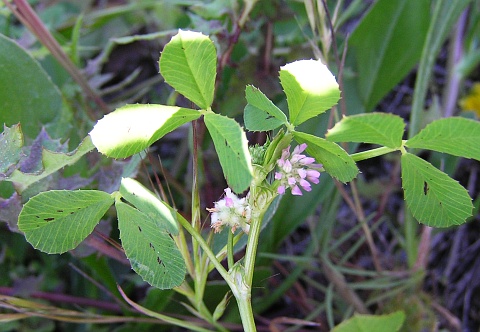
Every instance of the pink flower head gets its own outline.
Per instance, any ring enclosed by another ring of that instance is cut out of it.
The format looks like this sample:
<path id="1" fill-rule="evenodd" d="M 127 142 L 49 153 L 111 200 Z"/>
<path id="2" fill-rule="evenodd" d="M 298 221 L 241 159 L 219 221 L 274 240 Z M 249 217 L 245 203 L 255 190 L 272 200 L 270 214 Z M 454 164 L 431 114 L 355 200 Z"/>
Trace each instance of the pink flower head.
<path id="1" fill-rule="evenodd" d="M 311 183 L 318 184 L 320 173 L 316 168 L 320 168 L 322 166 L 314 163 L 316 159 L 300 154 L 307 148 L 307 144 L 303 143 L 295 147 L 292 154 L 290 154 L 290 146 L 282 151 L 282 156 L 277 162 L 277 166 L 279 167 L 279 171 L 275 173 L 274 179 L 280 181 L 280 185 L 277 190 L 278 194 L 284 194 L 288 186 L 291 190 L 293 195 L 303 195 L 300 186 L 303 190 L 308 192 L 312 190 Z"/>

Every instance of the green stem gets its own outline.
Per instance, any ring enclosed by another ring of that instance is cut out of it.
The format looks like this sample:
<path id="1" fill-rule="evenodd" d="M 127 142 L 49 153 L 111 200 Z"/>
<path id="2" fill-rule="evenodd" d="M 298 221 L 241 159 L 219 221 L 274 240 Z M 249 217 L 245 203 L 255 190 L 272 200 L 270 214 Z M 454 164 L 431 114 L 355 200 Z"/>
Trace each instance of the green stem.
<path id="1" fill-rule="evenodd" d="M 179 214 L 176 215 L 179 222 L 196 241 L 201 248 L 203 249 L 204 253 L 210 260 L 222 277 L 226 282 L 236 297 L 242 319 L 242 323 L 245 328 L 244 320 L 248 323 L 250 328 L 253 321 L 253 329 L 245 329 L 245 331 L 256 331 L 253 319 L 253 314 L 250 301 L 250 292 L 247 298 L 240 295 L 244 293 L 241 288 L 235 282 L 229 274 L 217 259 L 215 255 L 199 232 L 196 231 L 188 221 Z M 209 319 L 210 322 L 223 332 L 224 328 L 212 319 Z M 205 308 L 204 308 L 207 313 L 209 311 Z M 206 270 L 204 274 L 208 274 Z M 245 307 L 250 306 L 250 309 Z M 245 317 L 242 315 L 248 315 Z"/>
<path id="2" fill-rule="evenodd" d="M 192 199 L 192 213 L 191 226 L 199 234 L 201 228 L 200 203 L 198 183 L 198 145 L 197 122 L 193 121 L 192 123 L 193 149 L 192 157 L 193 161 Z M 194 264 L 195 272 L 193 277 L 195 292 L 195 307 L 198 309 L 201 302 L 202 304 L 206 281 L 206 276 L 203 275 L 205 258 L 203 256 L 195 237 L 193 237 L 192 242 Z"/>
<path id="3" fill-rule="evenodd" d="M 220 274 L 232 291 L 237 301 L 241 317 L 243 327 L 245 331 L 256 331 L 256 330 L 251 303 L 251 286 L 253 275 L 253 269 L 255 262 L 255 257 L 260 229 L 261 221 L 266 210 L 266 208 L 252 224 L 255 224 L 255 227 L 251 227 L 247 246 L 248 260 L 245 260 L 246 264 L 249 268 L 249 280 L 240 272 L 229 274 L 217 259 L 215 255 L 199 232 L 196 231 L 188 221 L 179 214 L 176 215 L 179 222 L 191 235 L 194 238 Z M 250 239 L 255 235 L 256 241 Z M 257 230 L 252 232 L 252 228 Z"/>
<path id="4" fill-rule="evenodd" d="M 234 256 L 233 258 L 234 252 L 233 234 L 230 230 L 228 234 L 227 245 L 227 254 L 228 266 L 229 270 L 233 267 L 234 263 Z"/>
<path id="5" fill-rule="evenodd" d="M 249 234 L 246 247 L 246 251 L 244 259 L 245 273 L 245 277 L 244 282 L 251 288 L 253 277 L 254 269 L 259 237 L 261 229 L 261 225 L 263 217 L 266 211 L 266 207 L 259 214 L 257 218 L 252 218 Z"/>
<path id="6" fill-rule="evenodd" d="M 201 306 L 205 304 L 203 301 L 208 275 L 208 257 L 204 254 L 202 254 L 199 261 L 198 265 L 199 267 L 195 282 L 196 290 L 195 292 L 197 301 L 195 305 L 198 311 L 201 312 Z M 210 312 L 208 316 L 211 316 Z"/>
<path id="7" fill-rule="evenodd" d="M 229 332 L 222 325 L 215 320 L 203 301 L 202 301 L 197 309 L 204 319 L 214 326 L 220 331 L 225 332 Z M 195 293 L 190 287 L 188 283 L 185 281 L 178 287 L 174 288 L 174 290 L 183 295 L 192 303 L 195 303 L 196 299 L 195 297 Z"/>
<path id="8" fill-rule="evenodd" d="M 225 281 L 226 281 L 230 288 L 237 288 L 233 281 L 231 277 L 226 270 L 217 259 L 215 255 L 201 235 L 198 231 L 194 229 L 190 223 L 182 216 L 179 214 L 177 214 L 177 218 L 179 222 L 193 238 L 197 241 L 199 245 L 210 260 L 210 261 L 215 267 Z"/>
<path id="9" fill-rule="evenodd" d="M 227 256 L 228 252 L 228 245 L 225 245 L 222 249 L 217 252 L 216 256 L 218 261 L 223 261 L 223 259 Z M 239 232 L 241 233 L 239 233 L 233 237 L 233 249 L 236 244 L 237 244 L 241 237 L 245 235 L 246 234 Z M 214 267 L 211 263 L 208 268 L 208 273 L 212 271 L 214 268 Z M 234 255 L 234 250 L 232 252 Z"/>
<path id="10" fill-rule="evenodd" d="M 405 233 L 405 244 L 407 255 L 407 260 L 409 268 L 413 268 L 417 259 L 418 253 L 418 246 L 419 242 L 418 231 L 418 225 L 413 216 L 409 210 L 405 209 L 404 221 Z"/>
<path id="11" fill-rule="evenodd" d="M 251 303 L 251 297 L 249 293 L 249 297 L 243 298 L 236 297 L 237 303 L 239 309 L 243 327 L 244 332 L 245 331 L 254 332 L 256 331 L 256 327 L 253 314 Z M 250 290 L 249 288 L 249 292 L 250 294 Z"/>
<path id="12" fill-rule="evenodd" d="M 376 157 L 387 154 L 388 153 L 393 152 L 398 150 L 398 148 L 391 148 L 387 147 L 383 146 L 385 147 L 381 147 L 370 150 L 357 153 L 351 155 L 354 161 L 358 162 L 359 161 L 368 159 Z"/>
<path id="13" fill-rule="evenodd" d="M 186 239 L 184 230 L 181 228 L 179 228 L 179 234 L 176 238 L 176 243 L 185 261 L 188 274 L 193 278 L 195 274 L 195 270 L 193 262 L 190 253 Z"/>
<path id="14" fill-rule="evenodd" d="M 252 218 L 246 249 L 246 253 L 244 259 L 244 274 L 242 275 L 235 274 L 234 276 L 237 287 L 237 292 L 233 292 L 238 304 L 243 327 L 245 331 L 256 331 L 256 329 L 251 302 L 251 292 L 255 262 L 262 220 L 269 204 L 262 207 L 256 218 Z"/>

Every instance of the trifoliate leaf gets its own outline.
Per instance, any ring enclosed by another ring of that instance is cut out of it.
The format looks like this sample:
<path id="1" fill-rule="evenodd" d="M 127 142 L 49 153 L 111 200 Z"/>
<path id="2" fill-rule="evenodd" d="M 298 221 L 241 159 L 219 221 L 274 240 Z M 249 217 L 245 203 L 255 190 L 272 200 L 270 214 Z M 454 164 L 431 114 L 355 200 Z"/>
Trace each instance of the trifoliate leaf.
<path id="1" fill-rule="evenodd" d="M 402 138 L 405 126 L 403 119 L 396 115 L 383 113 L 369 113 L 350 116 L 346 116 L 331 129 L 328 132 L 326 136 L 327 140 L 338 142 L 350 142 L 369 143 L 383 145 L 392 148 L 399 148 L 402 144 Z"/>
<path id="2" fill-rule="evenodd" d="M 152 144 L 166 134 L 186 123 L 196 119 L 202 115 L 197 111 L 192 109 L 160 105 L 127 105 L 118 109 L 99 120 L 90 133 L 93 143 L 100 152 L 112 158 L 125 158 L 133 155 L 146 149 Z"/>
<path id="3" fill-rule="evenodd" d="M 234 192 L 240 193 L 249 187 L 252 177 L 252 167 L 250 154 L 248 148 L 248 144 L 245 133 L 236 121 L 221 115 L 212 113 L 207 113 L 204 117 L 206 126 L 213 140 L 227 183 Z"/>
<path id="4" fill-rule="evenodd" d="M 180 285 L 184 280 L 186 268 L 183 258 L 173 239 L 165 229 L 159 228 L 157 223 L 154 218 L 133 207 L 118 200 L 115 204 L 117 210 L 118 220 L 118 224 L 122 245 L 134 271 L 152 286 L 162 289 L 169 289 Z"/>
<path id="5" fill-rule="evenodd" d="M 308 145 L 306 151 L 309 154 L 319 163 L 323 165 L 324 169 L 333 177 L 337 178 L 340 182 L 347 182 L 352 180 L 358 173 L 358 169 L 355 163 L 349 154 L 338 145 L 337 144 L 315 136 L 300 132 L 295 132 L 293 133 L 295 140 L 299 143 L 305 143 Z"/>
<path id="6" fill-rule="evenodd" d="M 265 96 L 260 90 L 253 86 L 250 85 L 246 87 L 246 98 L 248 103 L 245 108 L 244 117 L 245 127 L 251 131 L 267 131 L 275 129 L 282 125 L 287 123 L 287 119 L 285 115 L 278 107 L 274 105 L 272 101 Z"/>
<path id="7" fill-rule="evenodd" d="M 311 118 L 323 113 L 337 103 L 340 97 L 340 90 L 335 78 L 325 65 L 320 60 L 301 60 L 293 62 L 281 67 L 280 74 L 281 83 L 287 97 L 290 123 L 296 126 Z"/>
<path id="8" fill-rule="evenodd" d="M 216 49 L 209 37 L 198 32 L 180 30 L 164 48 L 159 61 L 160 71 L 166 82 L 176 90 L 201 108 L 206 109 L 212 105 L 214 93 L 216 74 Z"/>
<path id="9" fill-rule="evenodd" d="M 410 148 L 416 148 L 433 150 L 450 154 L 452 155 L 480 160 L 480 122 L 459 117 L 452 117 L 450 118 L 445 118 L 434 121 L 429 124 L 416 135 L 407 141 L 405 145 Z"/>
<path id="10" fill-rule="evenodd" d="M 176 219 L 176 211 L 172 208 L 168 206 L 160 200 L 150 191 L 137 181 L 131 178 L 123 178 L 121 182 L 120 190 L 119 190 L 122 197 L 151 219 L 159 229 L 165 230 L 174 235 L 178 235 L 178 227 Z"/>
<path id="11" fill-rule="evenodd" d="M 19 216 L 18 226 L 20 231 L 24 232 L 27 240 L 35 248 L 41 251 L 52 254 L 57 253 L 63 253 L 76 247 L 91 233 L 102 217 L 113 203 L 113 198 L 105 192 L 93 190 L 78 190 L 74 191 L 60 190 L 50 190 L 52 191 L 43 192 L 31 198 L 24 206 Z"/>
<path id="12" fill-rule="evenodd" d="M 446 227 L 463 224 L 471 215 L 473 207 L 470 197 L 466 189 L 446 174 L 442 172 L 426 161 L 410 153 L 406 153 L 401 156 L 402 182 L 406 203 L 413 215 L 419 222 L 432 227 Z"/>

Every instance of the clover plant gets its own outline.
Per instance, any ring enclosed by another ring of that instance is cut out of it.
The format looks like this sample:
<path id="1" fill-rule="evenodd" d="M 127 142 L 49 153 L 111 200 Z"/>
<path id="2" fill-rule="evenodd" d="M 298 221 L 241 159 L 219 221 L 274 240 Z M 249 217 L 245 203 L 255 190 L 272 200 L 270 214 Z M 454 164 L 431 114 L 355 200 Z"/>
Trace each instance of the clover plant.
<path id="1" fill-rule="evenodd" d="M 194 175 L 192 193 L 192 218 L 188 220 L 133 178 L 122 178 L 119 190 L 111 193 L 95 190 L 54 190 L 43 192 L 31 198 L 24 206 L 19 216 L 18 227 L 36 249 L 49 253 L 62 253 L 74 249 L 89 235 L 112 204 L 116 209 L 122 246 L 133 270 L 152 286 L 162 289 L 175 289 L 187 297 L 194 312 L 219 330 L 226 330 L 218 321 L 226 307 L 227 294 L 213 313 L 204 305 L 203 298 L 207 276 L 215 268 L 228 285 L 237 303 L 245 331 L 256 331 L 251 302 L 251 293 L 257 247 L 263 222 L 271 203 L 288 191 L 295 195 L 301 195 L 311 190 L 311 185 L 321 185 L 324 172 L 343 183 L 351 181 L 359 172 L 355 162 L 389 153 L 401 153 L 402 185 L 407 206 L 419 222 L 433 227 L 447 227 L 464 223 L 471 215 L 473 207 L 469 193 L 459 183 L 415 154 L 419 149 L 432 150 L 467 158 L 480 159 L 480 123 L 462 118 L 447 118 L 432 122 L 411 139 L 403 140 L 405 124 L 401 118 L 393 114 L 372 113 L 344 117 L 323 138 L 299 131 L 297 126 L 331 109 L 340 99 L 340 90 L 335 78 L 325 65 L 315 60 L 302 60 L 287 64 L 280 69 L 280 82 L 287 98 L 288 116 L 257 88 L 250 85 L 245 89 L 247 103 L 244 113 L 244 129 L 240 124 L 212 109 L 214 99 L 217 62 L 216 49 L 210 38 L 198 32 L 180 31 L 164 48 L 159 61 L 160 71 L 166 82 L 196 106 L 192 108 L 161 105 L 126 105 L 103 117 L 75 151 L 66 154 L 43 150 L 43 169 L 35 173 L 26 173 L 16 170 L 8 177 L 21 191 L 61 168 L 74 162 L 94 148 L 110 158 L 126 158 L 144 151 L 163 136 L 179 127 L 202 117 L 214 144 L 228 187 L 223 198 L 210 207 L 212 232 L 228 232 L 227 246 L 215 251 L 201 228 L 198 187 L 196 181 L 197 171 L 196 144 L 193 149 Z M 20 127 L 6 128 L 0 139 L 0 147 L 14 151 L 22 144 Z M 199 325 L 152 312 L 136 304 L 132 304 L 143 313 L 195 331 L 207 331 Z M 376 144 L 381 147 L 350 155 L 336 142 L 356 142 Z M 245 130 L 274 133 L 263 146 L 248 146 Z M 243 237 L 247 237 L 244 257 L 234 260 L 234 246 Z M 20 156 L 12 152 L 0 164 L 2 172 L 17 161 Z M 227 257 L 226 268 L 221 262 Z"/>

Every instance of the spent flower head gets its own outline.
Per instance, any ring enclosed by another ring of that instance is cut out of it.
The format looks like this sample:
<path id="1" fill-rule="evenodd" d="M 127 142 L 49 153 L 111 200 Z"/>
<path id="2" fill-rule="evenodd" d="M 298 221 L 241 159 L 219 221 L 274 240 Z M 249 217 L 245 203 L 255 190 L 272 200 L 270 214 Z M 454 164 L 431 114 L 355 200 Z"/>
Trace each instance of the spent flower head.
<path id="1" fill-rule="evenodd" d="M 278 194 L 284 194 L 287 188 L 291 188 L 292 194 L 295 195 L 302 195 L 300 187 L 307 192 L 311 191 L 311 183 L 318 184 L 320 173 L 317 169 L 318 169 L 322 166 L 314 163 L 316 159 L 300 154 L 306 149 L 307 144 L 303 143 L 295 147 L 292 154 L 290 154 L 290 145 L 282 151 L 282 156 L 277 162 L 279 169 L 279 171 L 275 173 L 275 179 L 281 182 L 278 188 Z"/>
<path id="2" fill-rule="evenodd" d="M 222 199 L 214 203 L 214 208 L 206 208 L 211 214 L 211 226 L 214 230 L 215 233 L 220 232 L 225 225 L 231 227 L 232 233 L 239 227 L 246 233 L 248 234 L 250 227 L 251 209 L 248 203 L 248 194 L 246 197 L 240 198 L 233 193 L 229 187 L 223 191 L 225 191 L 225 197 Z"/>

